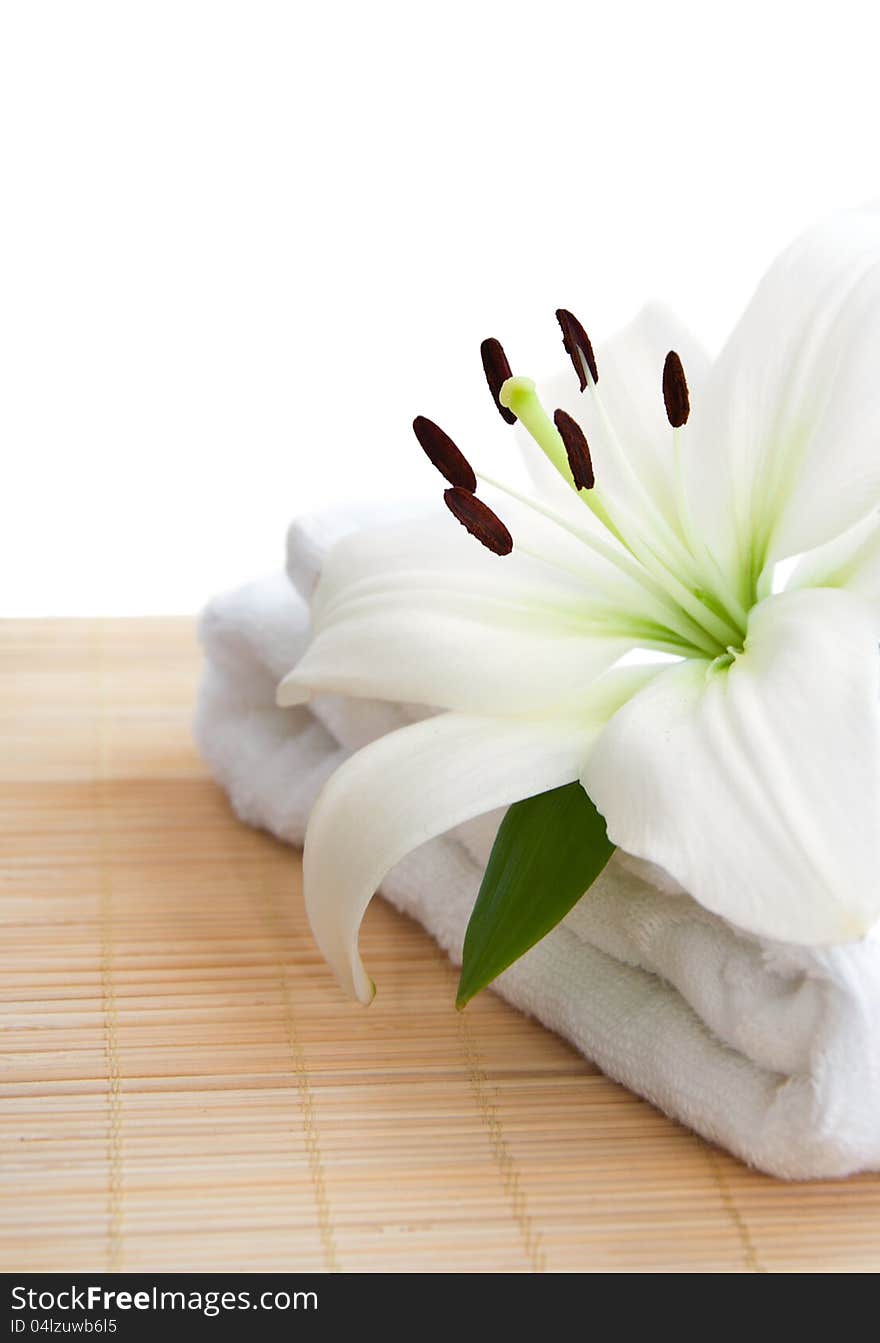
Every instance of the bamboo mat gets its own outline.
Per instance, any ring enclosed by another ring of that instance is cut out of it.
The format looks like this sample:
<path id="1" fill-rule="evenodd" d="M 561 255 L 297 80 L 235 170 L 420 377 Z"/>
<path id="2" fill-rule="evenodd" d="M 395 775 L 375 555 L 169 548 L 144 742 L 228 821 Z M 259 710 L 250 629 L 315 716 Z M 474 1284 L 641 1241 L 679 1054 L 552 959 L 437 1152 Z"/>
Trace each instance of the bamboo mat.
<path id="1" fill-rule="evenodd" d="M 237 823 L 194 752 L 188 732 L 198 659 L 189 621 L 117 621 L 0 623 L 0 779 L 3 837 L 0 870 L 1 1152 L 5 1215 L 0 1226 L 0 1268 L 7 1270 L 636 1270 L 759 1271 L 880 1269 L 880 1178 L 788 1186 L 743 1168 L 601 1076 L 562 1042 L 486 993 L 461 1016 L 453 1010 L 454 974 L 428 936 L 377 900 L 365 921 L 365 951 L 382 990 L 368 1013 L 342 999 L 315 954 L 303 919 L 296 854 Z"/>

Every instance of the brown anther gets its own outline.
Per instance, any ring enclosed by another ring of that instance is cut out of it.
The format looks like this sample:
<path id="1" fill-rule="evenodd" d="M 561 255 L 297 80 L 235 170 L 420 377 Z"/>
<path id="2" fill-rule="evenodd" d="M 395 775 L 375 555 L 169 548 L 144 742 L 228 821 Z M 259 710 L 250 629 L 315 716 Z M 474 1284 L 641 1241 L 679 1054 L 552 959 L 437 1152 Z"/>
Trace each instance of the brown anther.
<path id="1" fill-rule="evenodd" d="M 581 393 L 587 388 L 587 378 L 583 365 L 586 364 L 593 382 L 598 384 L 598 372 L 591 342 L 579 320 L 569 310 L 559 309 L 555 312 L 562 331 L 564 346 L 570 358 L 579 381 Z"/>
<path id="2" fill-rule="evenodd" d="M 413 422 L 413 429 L 420 445 L 431 462 L 451 485 L 472 492 L 477 488 L 476 476 L 470 464 L 450 437 L 435 423 L 423 416 L 417 416 Z"/>
<path id="3" fill-rule="evenodd" d="M 448 508 L 461 524 L 484 546 L 497 555 L 507 555 L 513 550 L 513 541 L 510 533 L 504 524 L 491 509 L 472 493 L 464 488 L 454 486 L 444 492 L 444 500 Z"/>
<path id="4" fill-rule="evenodd" d="M 563 441 L 576 490 L 593 488 L 595 479 L 588 442 L 580 426 L 571 416 L 561 409 L 557 409 L 554 414 L 554 423 Z"/>
<path id="5" fill-rule="evenodd" d="M 670 425 L 674 428 L 679 428 L 687 422 L 690 408 L 688 386 L 681 361 L 676 351 L 670 351 L 666 357 L 663 373 L 662 386 L 666 412 Z"/>
<path id="6" fill-rule="evenodd" d="M 502 405 L 499 399 L 501 387 L 512 375 L 512 371 L 501 343 L 496 338 L 488 338 L 482 342 L 480 348 L 483 367 L 489 388 L 496 406 L 504 420 L 509 424 L 516 424 L 516 417 L 510 409 Z"/>

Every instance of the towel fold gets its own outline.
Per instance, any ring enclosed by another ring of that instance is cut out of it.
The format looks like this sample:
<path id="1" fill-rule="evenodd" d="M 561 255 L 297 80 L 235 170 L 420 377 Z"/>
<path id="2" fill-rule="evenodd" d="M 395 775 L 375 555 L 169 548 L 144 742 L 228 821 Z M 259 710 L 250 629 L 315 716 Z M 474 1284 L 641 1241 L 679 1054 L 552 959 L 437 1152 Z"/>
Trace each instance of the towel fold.
<path id="1" fill-rule="evenodd" d="M 791 1178 L 835 1176 L 880 1167 L 880 944 L 877 940 L 821 951 L 771 944 L 744 934 L 704 910 L 661 871 L 618 852 L 586 896 L 553 932 L 495 982 L 498 993 L 569 1040 L 609 1075 L 705 1136 L 770 1174 Z M 293 710 L 275 707 L 275 685 L 299 658 L 308 636 L 309 602 L 325 553 L 337 538 L 364 521 L 354 512 L 298 522 L 289 532 L 287 572 L 219 597 L 206 608 L 200 627 L 206 660 L 195 719 L 199 747 L 242 820 L 301 845 L 311 805 L 327 778 L 350 753 L 394 728 L 426 715 L 424 708 L 326 696 Z M 419 920 L 456 962 L 460 960 L 463 937 L 501 814 L 493 814 L 422 846 L 392 870 L 381 890 L 394 905 Z"/>

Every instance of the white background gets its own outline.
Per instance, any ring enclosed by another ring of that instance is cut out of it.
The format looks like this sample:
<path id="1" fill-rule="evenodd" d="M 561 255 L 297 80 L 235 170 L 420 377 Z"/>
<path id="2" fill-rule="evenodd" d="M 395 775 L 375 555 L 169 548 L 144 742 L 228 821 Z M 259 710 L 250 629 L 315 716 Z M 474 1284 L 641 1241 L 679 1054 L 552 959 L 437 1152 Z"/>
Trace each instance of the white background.
<path id="1" fill-rule="evenodd" d="M 554 3 L 310 3 L 43 3 L 23 0 L 0 9 L 0 614 L 142 613 L 194 610 L 214 590 L 279 565 L 288 518 L 336 500 L 437 488 L 408 428 L 418 410 L 443 422 L 467 450 L 506 433 L 485 392 L 477 351 L 484 335 L 502 337 L 518 371 L 541 375 L 561 357 L 553 309 L 570 305 L 600 340 L 652 296 L 667 299 L 716 347 L 775 251 L 817 214 L 877 195 L 880 140 L 875 14 L 867 3 Z"/>

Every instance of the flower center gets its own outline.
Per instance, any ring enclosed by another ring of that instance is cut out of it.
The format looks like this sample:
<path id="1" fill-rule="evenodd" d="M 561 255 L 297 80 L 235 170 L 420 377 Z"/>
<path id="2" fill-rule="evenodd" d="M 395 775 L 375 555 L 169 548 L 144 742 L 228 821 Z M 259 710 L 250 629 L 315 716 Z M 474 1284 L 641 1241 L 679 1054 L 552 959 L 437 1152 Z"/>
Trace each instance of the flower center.
<path id="1" fill-rule="evenodd" d="M 604 611 L 592 605 L 592 617 L 611 633 L 628 636 L 645 649 L 710 659 L 714 669 L 728 666 L 743 647 L 748 615 L 693 525 L 682 480 L 682 438 L 690 411 L 689 391 L 681 360 L 673 350 L 667 355 L 662 376 L 662 392 L 672 436 L 675 516 L 670 517 L 658 506 L 632 466 L 598 391 L 599 373 L 590 339 L 577 318 L 564 308 L 556 313 L 581 392 L 590 398 L 612 480 L 597 480 L 587 437 L 578 422 L 562 409 L 549 416 L 531 379 L 513 375 L 502 345 L 494 338 L 484 341 L 481 350 L 484 371 L 496 406 L 507 424 L 520 423 L 562 478 L 592 513 L 595 523 L 581 525 L 542 502 L 472 468 L 453 440 L 431 421 L 419 415 L 412 425 L 422 449 L 451 486 L 443 495 L 451 512 L 478 541 L 498 556 L 517 551 L 581 577 L 582 573 L 551 555 L 523 544 L 476 494 L 479 482 L 517 501 L 578 540 L 624 580 L 625 606 L 609 603 Z"/>

